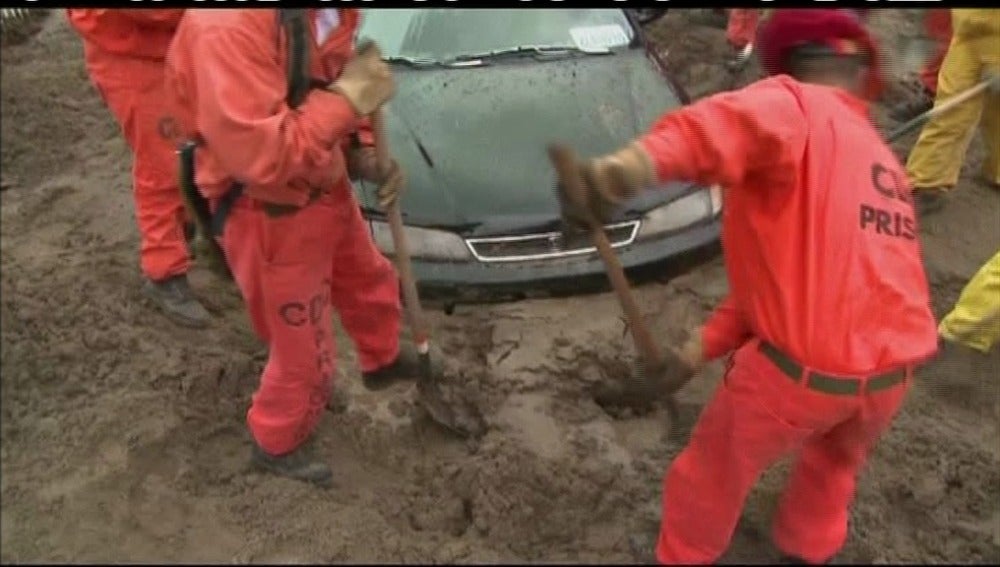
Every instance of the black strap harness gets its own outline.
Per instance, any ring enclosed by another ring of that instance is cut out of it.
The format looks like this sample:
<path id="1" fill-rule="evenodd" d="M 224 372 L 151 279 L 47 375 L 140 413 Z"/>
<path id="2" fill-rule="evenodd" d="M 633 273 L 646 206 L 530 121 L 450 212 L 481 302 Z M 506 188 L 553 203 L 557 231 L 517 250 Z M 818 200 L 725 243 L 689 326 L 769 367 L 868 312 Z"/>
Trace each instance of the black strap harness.
<path id="1" fill-rule="evenodd" d="M 289 59 L 287 69 L 287 89 L 286 102 L 290 108 L 297 108 L 303 101 L 311 88 L 310 73 L 310 61 L 309 36 L 307 27 L 308 21 L 306 9 L 279 9 L 278 14 L 280 23 L 288 40 Z M 223 234 L 226 221 L 235 203 L 243 194 L 245 187 L 243 183 L 235 182 L 220 199 L 217 208 L 211 219 L 212 236 L 219 237 Z"/>

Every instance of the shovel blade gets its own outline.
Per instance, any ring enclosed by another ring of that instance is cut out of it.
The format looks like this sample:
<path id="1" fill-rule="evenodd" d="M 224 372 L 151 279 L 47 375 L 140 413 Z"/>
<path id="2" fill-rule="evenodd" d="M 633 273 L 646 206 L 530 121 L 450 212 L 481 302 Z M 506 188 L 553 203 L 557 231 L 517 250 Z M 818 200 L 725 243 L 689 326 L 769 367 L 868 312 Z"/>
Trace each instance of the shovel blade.
<path id="1" fill-rule="evenodd" d="M 424 352 L 419 355 L 420 375 L 417 380 L 418 402 L 431 420 L 460 437 L 468 438 L 480 436 L 486 428 L 480 419 L 462 419 L 445 397 L 435 376 L 433 369 L 430 352 Z"/>
<path id="2" fill-rule="evenodd" d="M 648 408 L 657 402 L 663 403 L 668 416 L 670 433 L 672 436 L 681 420 L 681 412 L 674 395 L 693 375 L 693 372 L 679 371 L 679 367 L 672 366 L 668 363 L 648 363 L 640 359 L 635 365 L 631 376 L 613 391 L 604 391 L 596 397 L 601 404 L 631 407 L 635 409 Z"/>

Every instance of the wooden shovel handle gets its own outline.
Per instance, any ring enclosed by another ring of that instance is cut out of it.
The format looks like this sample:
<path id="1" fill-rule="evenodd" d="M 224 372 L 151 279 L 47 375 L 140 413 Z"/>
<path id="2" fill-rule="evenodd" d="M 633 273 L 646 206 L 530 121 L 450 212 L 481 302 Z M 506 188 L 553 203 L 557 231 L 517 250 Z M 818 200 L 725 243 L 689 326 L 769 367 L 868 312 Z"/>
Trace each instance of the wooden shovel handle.
<path id="1" fill-rule="evenodd" d="M 632 293 L 622 265 L 608 238 L 600 221 L 590 216 L 589 221 L 592 240 L 604 264 L 609 279 L 629 324 L 637 351 L 646 363 L 648 368 L 657 368 L 662 364 L 663 358 L 652 336 Z M 569 148 L 553 144 L 549 149 L 550 159 L 564 185 L 562 189 L 572 201 L 578 204 L 585 211 L 586 192 L 583 180 L 577 166 L 578 161 L 574 152 Z"/>
<path id="2" fill-rule="evenodd" d="M 394 253 L 402 287 L 406 310 L 417 347 L 420 354 L 426 354 L 429 348 L 429 339 L 414 275 L 400 208 L 400 202 L 398 198 L 388 208 L 387 214 L 394 247 Z M 378 170 L 386 172 L 389 168 L 391 159 L 384 124 L 384 110 L 380 106 L 370 117 Z"/>
<path id="3" fill-rule="evenodd" d="M 898 127 L 887 136 L 887 141 L 891 143 L 896 141 L 903 136 L 913 131 L 917 128 L 925 124 L 937 116 L 948 112 L 960 105 L 988 90 L 995 91 L 1000 87 L 1000 76 L 990 75 L 973 87 L 948 99 Z"/>

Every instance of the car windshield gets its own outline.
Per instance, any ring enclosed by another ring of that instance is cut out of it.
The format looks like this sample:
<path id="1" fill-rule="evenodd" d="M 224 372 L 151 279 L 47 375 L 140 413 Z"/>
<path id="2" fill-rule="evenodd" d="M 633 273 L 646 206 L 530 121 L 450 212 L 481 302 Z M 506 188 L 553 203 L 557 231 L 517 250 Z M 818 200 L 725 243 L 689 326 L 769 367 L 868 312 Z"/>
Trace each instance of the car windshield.
<path id="1" fill-rule="evenodd" d="M 385 58 L 416 62 L 439 62 L 458 61 L 474 57 L 487 57 L 508 54 L 539 54 L 553 51 L 600 52 L 630 44 L 634 34 L 629 21 L 621 9 L 448 9 L 370 9 L 365 11 L 358 37 L 376 40 Z"/>

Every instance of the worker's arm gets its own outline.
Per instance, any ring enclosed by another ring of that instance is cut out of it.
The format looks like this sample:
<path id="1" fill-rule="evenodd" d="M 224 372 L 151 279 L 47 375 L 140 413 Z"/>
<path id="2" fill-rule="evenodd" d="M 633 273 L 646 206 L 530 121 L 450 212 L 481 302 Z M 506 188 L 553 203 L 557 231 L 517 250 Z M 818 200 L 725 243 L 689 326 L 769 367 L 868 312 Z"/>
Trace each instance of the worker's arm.
<path id="1" fill-rule="evenodd" d="M 343 140 L 342 145 L 349 176 L 351 180 L 365 179 L 373 182 L 378 176 L 376 154 L 374 147 L 374 138 L 369 117 L 364 117 L 359 120 L 357 130 Z"/>
<path id="2" fill-rule="evenodd" d="M 374 136 L 369 117 L 363 117 L 358 121 L 357 130 L 343 140 L 342 147 L 345 157 L 345 161 L 348 165 L 348 172 L 351 179 L 358 179 L 362 178 L 371 179 L 375 176 L 375 163 Z"/>
<path id="3" fill-rule="evenodd" d="M 698 372 L 707 363 L 735 350 L 752 337 L 752 333 L 737 309 L 733 297 L 728 295 L 711 315 L 704 325 L 692 333 L 679 351 L 675 351 L 680 360 L 693 372 Z"/>
<path id="4" fill-rule="evenodd" d="M 162 28 L 170 30 L 175 29 L 179 24 L 185 10 L 183 9 L 115 9 L 121 16 L 143 26 Z"/>
<path id="5" fill-rule="evenodd" d="M 357 129 L 350 135 L 342 141 L 342 147 L 345 152 L 349 152 L 353 149 L 374 147 L 374 135 L 372 130 L 370 118 L 366 116 L 359 118 L 357 125 Z"/>
<path id="6" fill-rule="evenodd" d="M 352 180 L 362 179 L 378 185 L 377 197 L 380 206 L 386 208 L 398 199 L 405 183 L 405 176 L 403 171 L 396 160 L 391 158 L 388 170 L 380 172 L 375 145 L 374 135 L 370 120 L 366 117 L 359 121 L 358 129 L 351 138 L 350 142 L 344 145 L 345 156 L 349 175 Z"/>
<path id="7" fill-rule="evenodd" d="M 692 181 L 707 186 L 718 184 L 724 187 L 736 186 L 751 173 L 763 174 L 776 183 L 798 173 L 798 163 L 804 151 L 806 140 L 805 116 L 793 93 L 778 81 L 768 81 L 742 90 L 713 96 L 663 116 L 639 142 L 652 163 L 656 180 L 660 183 L 672 180 Z"/>
<path id="8" fill-rule="evenodd" d="M 367 116 L 358 121 L 357 136 L 362 146 L 374 146 L 374 136 L 370 120 Z"/>
<path id="9" fill-rule="evenodd" d="M 313 89 L 295 111 L 285 101 L 287 79 L 275 56 L 272 38 L 256 37 L 242 29 L 218 28 L 202 34 L 195 48 L 199 63 L 196 68 L 198 129 L 208 146 L 220 149 L 216 153 L 228 173 L 238 181 L 267 188 L 286 186 L 289 181 L 317 168 L 331 166 L 330 154 L 343 137 L 358 128 L 358 118 L 352 106 L 344 96 L 322 89 Z"/>
<path id="10" fill-rule="evenodd" d="M 638 192 L 674 180 L 694 182 L 706 187 L 717 184 L 725 188 L 740 186 L 752 174 L 757 186 L 780 187 L 794 185 L 807 139 L 804 114 L 787 78 L 761 82 L 742 90 L 713 96 L 663 116 L 648 133 L 616 152 L 582 162 L 580 171 L 589 193 L 585 203 L 577 203 L 570 199 L 562 199 L 563 217 L 569 224 L 586 227 L 591 217 L 605 223 L 611 220 L 613 211 Z M 560 184 L 572 182 L 560 178 Z"/>
<path id="11" fill-rule="evenodd" d="M 711 361 L 736 349 L 751 337 L 751 332 L 745 321 L 737 309 L 733 297 L 728 295 L 714 311 L 700 330 L 701 347 L 703 361 Z"/>

